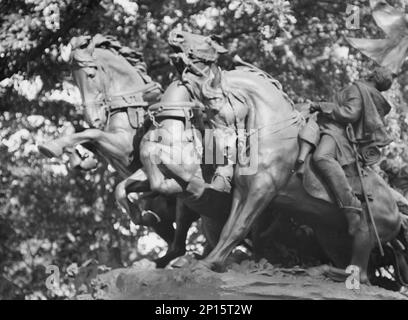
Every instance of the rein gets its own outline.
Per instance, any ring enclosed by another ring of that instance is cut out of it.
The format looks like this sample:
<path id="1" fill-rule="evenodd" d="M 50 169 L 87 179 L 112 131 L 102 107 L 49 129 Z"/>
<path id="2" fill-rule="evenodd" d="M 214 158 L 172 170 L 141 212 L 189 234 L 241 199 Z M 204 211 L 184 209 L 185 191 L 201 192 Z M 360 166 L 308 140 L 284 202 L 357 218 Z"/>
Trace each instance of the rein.
<path id="1" fill-rule="evenodd" d="M 105 108 L 108 112 L 112 112 L 119 109 L 128 108 L 146 107 L 149 105 L 148 102 L 138 100 L 138 95 L 155 90 L 161 88 L 159 84 L 155 82 L 151 82 L 140 87 L 136 90 L 119 94 L 111 95 L 110 96 L 105 93 L 101 99 L 96 99 L 90 102 Z"/>

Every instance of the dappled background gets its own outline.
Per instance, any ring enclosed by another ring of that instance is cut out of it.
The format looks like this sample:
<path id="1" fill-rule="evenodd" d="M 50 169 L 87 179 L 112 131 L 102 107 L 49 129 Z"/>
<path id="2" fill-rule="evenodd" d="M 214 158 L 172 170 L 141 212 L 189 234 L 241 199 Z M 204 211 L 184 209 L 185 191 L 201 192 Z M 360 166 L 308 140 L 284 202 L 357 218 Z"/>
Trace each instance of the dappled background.
<path id="1" fill-rule="evenodd" d="M 80 290 L 70 275 L 78 274 L 78 267 L 96 265 L 111 268 L 130 265 L 144 258 L 155 258 L 164 252 L 165 243 L 148 229 L 131 224 L 129 219 L 119 211 L 114 202 L 113 190 L 118 178 L 114 171 L 103 163 L 93 172 L 81 172 L 70 170 L 66 165 L 67 159 L 45 159 L 37 153 L 37 144 L 58 136 L 66 129 L 84 126 L 79 94 L 72 81 L 69 68 L 61 60 L 61 47 L 74 36 L 99 33 L 115 35 L 124 45 L 143 51 L 148 67 L 148 73 L 165 87 L 174 79 L 176 70 L 169 63 L 168 31 L 176 27 L 205 34 L 219 34 L 232 54 L 221 61 L 225 68 L 230 68 L 235 54 L 268 72 L 281 81 L 285 90 L 294 101 L 330 99 L 334 92 L 371 68 L 372 64 L 363 56 L 348 46 L 344 36 L 379 38 L 384 36 L 371 18 L 368 1 L 302 0 L 154 0 L 0 0 L 0 298 L 17 298 L 34 299 L 71 297 Z M 383 153 L 393 166 L 400 167 L 408 163 L 408 123 L 405 114 L 406 100 L 408 96 L 408 75 L 406 67 L 387 95 L 394 107 L 387 120 L 389 129 L 395 140 Z M 346 29 L 347 5 L 357 5 L 360 9 L 360 30 Z M 60 283 L 52 289 L 46 289 L 46 265 L 57 265 L 61 273 Z M 203 240 L 197 223 L 190 233 L 188 251 L 200 251 Z M 390 5 L 405 9 L 408 0 L 390 1 Z"/>

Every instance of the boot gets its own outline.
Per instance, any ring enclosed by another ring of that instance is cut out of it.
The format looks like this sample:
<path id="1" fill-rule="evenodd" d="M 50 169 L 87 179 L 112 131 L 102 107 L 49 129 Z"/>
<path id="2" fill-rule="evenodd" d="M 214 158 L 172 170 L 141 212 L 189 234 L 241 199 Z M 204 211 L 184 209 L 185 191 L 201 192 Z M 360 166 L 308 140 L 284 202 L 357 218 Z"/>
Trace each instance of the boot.
<path id="1" fill-rule="evenodd" d="M 313 148 L 312 144 L 311 144 L 304 140 L 301 140 L 299 154 L 296 161 L 297 171 L 296 169 L 296 174 L 301 178 L 303 177 L 305 170 L 305 165 L 304 165 L 306 158 Z"/>
<path id="2" fill-rule="evenodd" d="M 353 236 L 361 226 L 362 205 L 355 195 L 348 181 L 343 169 L 335 159 L 322 159 L 314 162 L 319 171 L 323 176 L 325 181 L 334 195 L 338 203 L 348 222 L 349 232 Z"/>

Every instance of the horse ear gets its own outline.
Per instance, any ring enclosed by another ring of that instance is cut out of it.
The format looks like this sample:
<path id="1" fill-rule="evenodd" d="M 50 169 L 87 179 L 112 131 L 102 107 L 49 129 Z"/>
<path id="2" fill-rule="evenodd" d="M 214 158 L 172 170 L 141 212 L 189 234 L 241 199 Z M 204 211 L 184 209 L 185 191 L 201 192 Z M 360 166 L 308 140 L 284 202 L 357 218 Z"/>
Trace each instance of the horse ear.
<path id="1" fill-rule="evenodd" d="M 97 33 L 92 39 L 92 41 L 95 47 L 101 47 L 105 45 L 109 46 L 110 43 L 114 41 L 113 37 L 109 36 L 105 36 L 101 34 Z"/>
<path id="2" fill-rule="evenodd" d="M 219 54 L 223 54 L 228 52 L 228 51 L 222 44 L 222 38 L 218 35 L 211 35 L 210 38 L 212 41 L 212 45 L 216 50 Z"/>

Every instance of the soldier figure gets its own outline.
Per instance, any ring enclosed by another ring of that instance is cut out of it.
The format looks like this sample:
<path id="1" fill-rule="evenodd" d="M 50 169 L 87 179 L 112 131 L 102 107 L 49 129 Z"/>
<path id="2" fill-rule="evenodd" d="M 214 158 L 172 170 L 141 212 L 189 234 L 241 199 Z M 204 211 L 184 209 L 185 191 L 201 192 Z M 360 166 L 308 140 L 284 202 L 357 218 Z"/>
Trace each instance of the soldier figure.
<path id="1" fill-rule="evenodd" d="M 351 124 L 354 130 L 359 150 L 365 164 L 370 164 L 379 160 L 379 155 L 378 148 L 388 145 L 391 141 L 386 132 L 384 118 L 389 112 L 391 107 L 381 93 L 391 87 L 394 75 L 387 69 L 383 67 L 378 67 L 364 80 L 356 82 L 346 87 L 336 95 L 334 102 L 323 102 L 311 104 L 311 112 L 319 112 L 317 119 L 321 132 L 321 138 L 313 156 L 314 164 L 335 197 L 338 204 L 347 218 L 350 234 L 354 235 L 360 227 L 362 207 L 361 203 L 354 193 L 346 177 L 345 170 L 354 169 L 356 159 L 353 149 L 352 142 L 349 141 L 346 128 Z M 377 156 L 373 160 L 364 155 L 373 153 Z"/>

